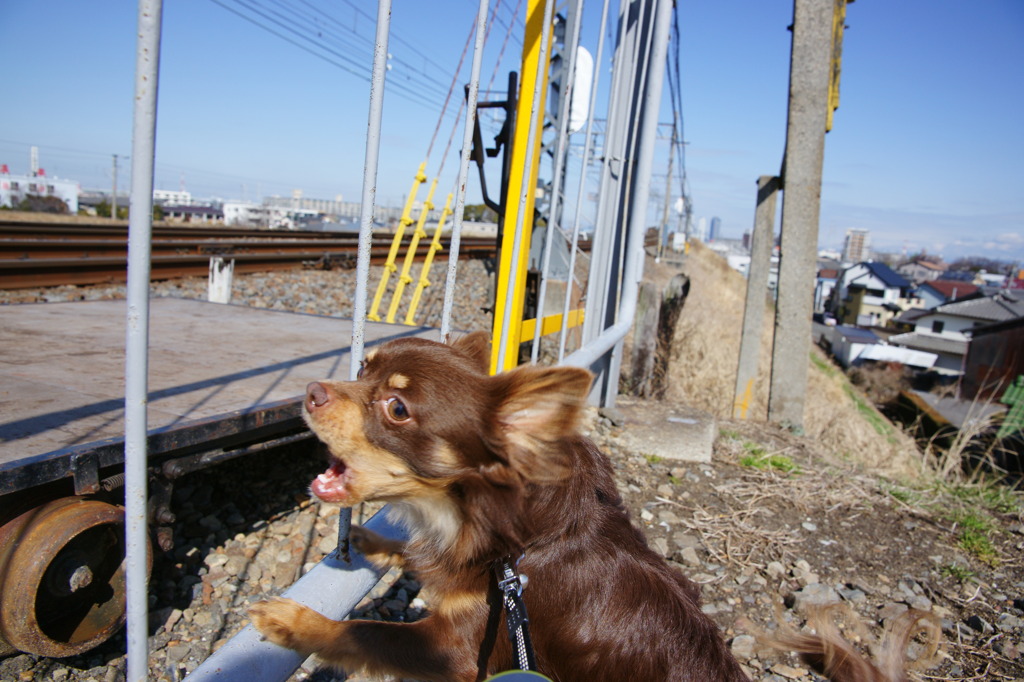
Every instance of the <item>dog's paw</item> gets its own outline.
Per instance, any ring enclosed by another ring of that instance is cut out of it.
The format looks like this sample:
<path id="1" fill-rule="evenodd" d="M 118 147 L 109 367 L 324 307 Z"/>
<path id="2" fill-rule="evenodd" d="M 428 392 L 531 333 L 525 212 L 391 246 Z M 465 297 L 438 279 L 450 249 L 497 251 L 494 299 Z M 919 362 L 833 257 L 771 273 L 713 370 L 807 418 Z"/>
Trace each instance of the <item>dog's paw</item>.
<path id="1" fill-rule="evenodd" d="M 403 542 L 386 538 L 372 531 L 360 526 L 353 525 L 350 530 L 349 540 L 352 547 L 375 563 L 390 566 L 399 566 L 402 562 L 402 552 L 404 548 Z"/>
<path id="2" fill-rule="evenodd" d="M 278 597 L 270 600 L 257 603 L 249 609 L 249 614 L 256 629 L 268 640 L 283 647 L 304 651 L 310 649 L 307 635 L 311 628 L 315 628 L 317 620 L 328 620 L 315 611 L 292 600 Z"/>

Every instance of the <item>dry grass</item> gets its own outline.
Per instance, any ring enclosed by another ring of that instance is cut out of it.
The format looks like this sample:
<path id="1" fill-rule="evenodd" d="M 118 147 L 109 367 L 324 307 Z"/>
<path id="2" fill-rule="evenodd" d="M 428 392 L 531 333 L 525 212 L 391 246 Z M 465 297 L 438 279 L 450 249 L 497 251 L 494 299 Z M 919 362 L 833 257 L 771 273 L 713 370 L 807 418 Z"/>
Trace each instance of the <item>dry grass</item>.
<path id="1" fill-rule="evenodd" d="M 665 398 L 704 410 L 720 418 L 731 418 L 747 281 L 719 256 L 700 244 L 694 244 L 683 268 L 691 281 L 690 293 L 679 319 L 670 368 L 669 390 Z M 806 435 L 820 442 L 823 447 L 850 462 L 890 476 L 913 477 L 921 471 L 922 458 L 914 442 L 882 416 L 870 403 L 817 348 L 812 348 L 803 426 Z M 773 315 L 766 302 L 758 373 L 748 414 L 754 420 L 766 420 L 767 410 Z"/>

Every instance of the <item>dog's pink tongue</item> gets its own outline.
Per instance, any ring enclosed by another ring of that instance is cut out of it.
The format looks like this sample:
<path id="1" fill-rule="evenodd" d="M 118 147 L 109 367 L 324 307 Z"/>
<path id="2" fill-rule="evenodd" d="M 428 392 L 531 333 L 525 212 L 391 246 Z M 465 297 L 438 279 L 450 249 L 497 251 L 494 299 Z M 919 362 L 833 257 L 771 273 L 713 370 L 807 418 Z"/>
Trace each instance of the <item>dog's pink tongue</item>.
<path id="1" fill-rule="evenodd" d="M 335 461 L 331 467 L 316 478 L 311 485 L 312 492 L 324 501 L 331 502 L 343 502 L 348 496 L 348 492 L 345 488 L 344 482 L 345 464 L 340 461 Z"/>

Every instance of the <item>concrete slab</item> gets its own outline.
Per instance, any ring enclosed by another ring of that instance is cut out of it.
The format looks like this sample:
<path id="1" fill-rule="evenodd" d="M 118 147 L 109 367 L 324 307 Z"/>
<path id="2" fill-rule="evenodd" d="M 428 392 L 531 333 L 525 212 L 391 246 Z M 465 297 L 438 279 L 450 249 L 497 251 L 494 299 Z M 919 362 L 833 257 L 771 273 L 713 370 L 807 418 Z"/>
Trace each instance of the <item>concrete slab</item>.
<path id="1" fill-rule="evenodd" d="M 693 462 L 711 462 L 712 446 L 717 434 L 717 423 L 712 415 L 690 407 L 650 401 L 641 401 L 634 398 L 619 396 L 615 406 L 626 419 L 619 439 L 623 446 L 638 453 L 660 457 L 664 459 Z"/>
<path id="2" fill-rule="evenodd" d="M 162 297 L 151 301 L 149 392 L 149 429 L 210 417 L 302 395 L 308 382 L 320 379 L 348 380 L 351 320 Z M 9 462 L 79 444 L 123 435 L 124 361 L 126 305 L 123 300 L 0 306 L 0 462 Z M 387 339 L 413 335 L 437 339 L 436 329 L 370 322 L 365 333 L 367 346 Z"/>

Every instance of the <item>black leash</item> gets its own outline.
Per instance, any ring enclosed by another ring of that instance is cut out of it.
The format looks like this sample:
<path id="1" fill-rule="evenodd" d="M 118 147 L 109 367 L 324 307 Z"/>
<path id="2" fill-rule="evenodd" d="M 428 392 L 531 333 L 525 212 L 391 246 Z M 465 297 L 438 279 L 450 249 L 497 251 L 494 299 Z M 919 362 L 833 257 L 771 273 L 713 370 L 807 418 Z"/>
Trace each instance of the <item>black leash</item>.
<path id="1" fill-rule="evenodd" d="M 528 671 L 537 670 L 528 628 L 529 621 L 525 605 L 522 599 L 522 591 L 526 583 L 526 576 L 520 576 L 517 570 L 518 560 L 513 563 L 511 557 L 506 557 L 494 563 L 495 575 L 506 613 L 506 623 L 515 658 L 516 665 L 519 670 Z"/>

